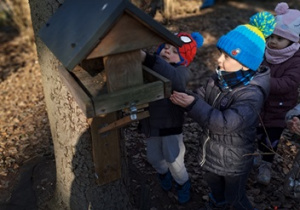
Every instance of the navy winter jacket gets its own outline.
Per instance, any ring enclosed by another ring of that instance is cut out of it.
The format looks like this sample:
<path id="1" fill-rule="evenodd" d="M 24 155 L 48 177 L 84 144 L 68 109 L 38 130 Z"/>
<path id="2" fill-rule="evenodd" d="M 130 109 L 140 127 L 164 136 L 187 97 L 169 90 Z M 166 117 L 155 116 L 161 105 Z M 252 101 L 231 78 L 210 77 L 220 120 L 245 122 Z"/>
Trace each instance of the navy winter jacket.
<path id="1" fill-rule="evenodd" d="M 147 137 L 152 136 L 164 136 L 178 134 L 182 133 L 182 128 L 184 120 L 184 110 L 180 107 L 172 103 L 169 98 L 165 98 L 160 100 L 149 103 L 149 109 L 150 117 L 141 121 L 141 130 Z M 172 89 L 177 91 L 184 92 L 187 85 L 191 78 L 191 71 L 187 67 L 180 65 L 173 65 L 167 62 L 157 55 L 151 55 L 147 53 L 145 60 L 143 64 L 171 81 Z"/>

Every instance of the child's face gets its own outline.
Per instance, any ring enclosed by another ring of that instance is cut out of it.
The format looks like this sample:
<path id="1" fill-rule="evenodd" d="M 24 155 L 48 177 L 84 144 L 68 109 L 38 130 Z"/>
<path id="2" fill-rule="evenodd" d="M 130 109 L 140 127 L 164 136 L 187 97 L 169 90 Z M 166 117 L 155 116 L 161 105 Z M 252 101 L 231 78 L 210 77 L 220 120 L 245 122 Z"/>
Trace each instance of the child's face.
<path id="1" fill-rule="evenodd" d="M 161 50 L 160 55 L 166 62 L 171 63 L 176 63 L 180 62 L 180 59 L 177 48 L 172 45 L 168 44 L 165 44 L 165 47 Z"/>
<path id="2" fill-rule="evenodd" d="M 218 61 L 218 63 L 219 69 L 228 72 L 233 72 L 238 71 L 242 69 L 245 70 L 249 69 L 248 68 L 244 66 L 236 60 L 230 57 L 229 55 L 222 51 L 219 52 L 221 53 L 220 55 L 217 61 Z"/>
<path id="3" fill-rule="evenodd" d="M 274 49 L 281 49 L 285 48 L 291 44 L 291 41 L 280 36 L 273 34 L 269 36 L 268 39 L 267 43 L 269 48 Z"/>

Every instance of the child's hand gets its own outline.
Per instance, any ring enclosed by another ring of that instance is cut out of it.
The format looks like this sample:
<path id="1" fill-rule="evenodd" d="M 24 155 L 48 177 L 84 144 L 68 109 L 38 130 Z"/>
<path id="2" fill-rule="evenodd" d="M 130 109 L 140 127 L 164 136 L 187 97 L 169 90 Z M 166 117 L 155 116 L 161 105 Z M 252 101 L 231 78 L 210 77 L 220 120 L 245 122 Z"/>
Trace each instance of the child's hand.
<path id="1" fill-rule="evenodd" d="M 300 135 L 300 119 L 297 117 L 293 117 L 293 118 L 287 121 L 287 128 L 292 132 L 298 134 L 296 135 Z"/>
<path id="2" fill-rule="evenodd" d="M 194 96 L 189 95 L 185 93 L 173 91 L 173 93 L 170 98 L 170 99 L 172 102 L 173 103 L 180 106 L 185 108 L 186 107 L 192 103 L 195 99 Z"/>

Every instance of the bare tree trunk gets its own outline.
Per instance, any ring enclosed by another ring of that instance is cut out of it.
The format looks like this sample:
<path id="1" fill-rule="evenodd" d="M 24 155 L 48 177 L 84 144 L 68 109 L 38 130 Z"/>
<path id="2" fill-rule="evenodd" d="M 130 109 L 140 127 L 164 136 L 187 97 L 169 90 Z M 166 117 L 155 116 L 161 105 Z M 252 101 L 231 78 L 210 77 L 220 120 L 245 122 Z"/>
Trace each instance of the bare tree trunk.
<path id="1" fill-rule="evenodd" d="M 47 204 L 50 209 L 70 209 L 74 210 L 101 209 L 133 209 L 130 205 L 128 187 L 128 176 L 124 144 L 121 145 L 122 175 L 121 179 L 101 186 L 97 185 L 96 182 L 93 160 L 91 135 L 89 121 L 85 116 L 66 87 L 59 78 L 58 69 L 60 63 L 42 42 L 38 36 L 38 31 L 47 21 L 60 5 L 64 1 L 50 0 L 46 1 L 36 0 L 29 0 L 31 12 L 32 21 L 36 39 L 36 43 L 40 67 L 41 67 L 43 85 L 48 114 L 51 128 L 55 153 L 57 178 L 55 194 L 53 199 Z"/>

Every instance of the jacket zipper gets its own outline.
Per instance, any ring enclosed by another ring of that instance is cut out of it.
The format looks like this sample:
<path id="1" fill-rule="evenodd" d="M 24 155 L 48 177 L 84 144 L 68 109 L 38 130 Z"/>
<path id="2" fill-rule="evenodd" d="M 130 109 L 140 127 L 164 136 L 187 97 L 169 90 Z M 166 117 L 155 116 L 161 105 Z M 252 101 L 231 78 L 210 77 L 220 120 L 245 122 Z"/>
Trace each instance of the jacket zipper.
<path id="1" fill-rule="evenodd" d="M 202 151 L 203 153 L 202 159 L 200 163 L 201 168 L 202 167 L 206 161 L 206 147 L 207 143 L 210 139 L 209 134 L 209 129 L 208 132 L 207 137 L 203 145 Z M 216 97 L 213 102 L 212 107 L 214 107 L 215 103 L 219 97 L 221 93 L 220 91 Z"/>
<path id="2" fill-rule="evenodd" d="M 208 135 L 203 145 L 202 152 L 203 152 L 202 161 L 200 163 L 201 168 L 202 167 L 206 161 L 206 145 L 210 138 L 209 136 L 209 132 L 208 131 Z"/>

